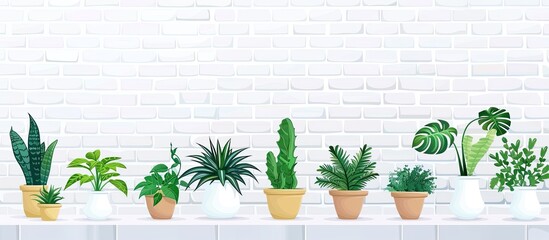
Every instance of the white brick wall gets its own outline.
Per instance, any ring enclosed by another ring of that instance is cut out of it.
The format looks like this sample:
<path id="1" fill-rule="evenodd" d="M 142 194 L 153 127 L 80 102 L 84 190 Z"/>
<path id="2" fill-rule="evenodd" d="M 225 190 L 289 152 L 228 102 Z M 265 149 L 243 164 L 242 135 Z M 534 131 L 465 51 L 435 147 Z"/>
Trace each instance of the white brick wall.
<path id="1" fill-rule="evenodd" d="M 258 174 L 260 181 L 244 188 L 242 214 L 265 214 L 266 206 L 261 189 L 269 185 L 265 176 L 264 154 L 276 146 L 278 122 L 286 116 L 294 119 L 298 134 L 299 185 L 310 190 L 304 201 L 303 214 L 333 214 L 332 202 L 326 192 L 313 184 L 318 165 L 328 161 L 327 145 L 339 144 L 354 152 L 359 145 L 367 143 L 374 147 L 374 155 L 381 177 L 369 185 L 368 207 L 364 214 L 395 214 L 392 200 L 383 189 L 390 171 L 405 164 L 424 164 L 438 175 L 438 192 L 429 199 L 425 214 L 446 213 L 457 165 L 452 153 L 439 156 L 419 155 L 409 147 L 415 129 L 431 119 L 444 118 L 461 125 L 481 109 L 491 106 L 506 107 L 513 115 L 513 125 L 508 138 L 539 137 L 542 144 L 549 144 L 549 138 L 543 135 L 549 131 L 549 68 L 547 64 L 549 1 L 459 0 L 79 0 L 0 0 L 0 155 L 0 213 L 12 213 L 20 208 L 17 186 L 23 182 L 22 175 L 11 153 L 8 132 L 11 126 L 26 133 L 28 126 L 27 111 L 38 119 L 44 138 L 60 140 L 50 182 L 61 186 L 73 171 L 65 168 L 68 161 L 98 147 L 108 153 L 122 156 L 128 167 L 122 174 L 132 188 L 154 164 L 169 161 L 169 142 L 181 147 L 181 156 L 198 152 L 196 142 L 206 143 L 208 137 L 233 138 L 234 146 L 250 148 L 251 161 L 264 171 Z M 485 179 L 481 184 L 489 212 L 501 212 L 501 205 L 509 202 L 509 196 L 486 189 L 486 181 L 496 170 L 486 157 L 479 165 L 477 173 Z M 143 200 L 133 191 L 128 199 L 114 192 L 112 198 L 120 214 L 144 214 Z M 78 214 L 80 205 L 85 201 L 85 193 L 74 188 L 66 192 L 65 214 Z M 199 213 L 200 192 L 182 192 L 182 206 L 177 213 Z M 549 205 L 549 186 L 541 186 L 541 202 Z"/>

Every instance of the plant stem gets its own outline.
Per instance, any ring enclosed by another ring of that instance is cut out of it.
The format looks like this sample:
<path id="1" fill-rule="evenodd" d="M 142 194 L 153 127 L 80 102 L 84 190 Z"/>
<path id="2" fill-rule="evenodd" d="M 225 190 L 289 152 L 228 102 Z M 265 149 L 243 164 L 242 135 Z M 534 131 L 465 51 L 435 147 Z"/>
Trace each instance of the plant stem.
<path id="1" fill-rule="evenodd" d="M 461 177 L 462 176 L 467 176 L 466 170 L 465 173 L 462 165 L 461 159 L 458 148 L 457 147 L 455 143 L 453 145 L 456 152 L 457 157 L 458 159 L 458 163 Z"/>
<path id="2" fill-rule="evenodd" d="M 463 132 L 461 140 L 461 145 L 462 161 L 463 171 L 462 175 L 465 176 L 468 176 L 466 162 L 466 156 L 464 152 L 464 138 L 469 127 L 473 122 L 475 122 L 481 118 L 475 118 L 467 124 Z M 464 172 L 464 175 L 463 174 Z"/>

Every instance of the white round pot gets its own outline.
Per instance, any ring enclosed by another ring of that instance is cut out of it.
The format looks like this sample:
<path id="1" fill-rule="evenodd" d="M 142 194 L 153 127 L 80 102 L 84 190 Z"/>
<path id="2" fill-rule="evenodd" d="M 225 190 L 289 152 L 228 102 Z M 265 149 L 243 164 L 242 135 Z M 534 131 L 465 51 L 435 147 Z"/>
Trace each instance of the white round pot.
<path id="1" fill-rule="evenodd" d="M 88 196 L 88 200 L 83 210 L 84 213 L 88 219 L 93 220 L 106 220 L 112 214 L 112 208 L 109 197 L 109 194 L 106 192 L 91 191 Z"/>
<path id="2" fill-rule="evenodd" d="M 513 193 L 512 200 L 510 208 L 512 214 L 515 219 L 522 220 L 531 220 L 537 217 L 541 214 L 541 207 L 537 195 L 537 187 L 516 187 Z"/>
<path id="3" fill-rule="evenodd" d="M 475 219 L 483 212 L 485 205 L 480 192 L 479 185 L 479 178 L 470 176 L 464 177 L 462 176 L 457 178 L 457 185 L 450 204 L 450 210 L 457 218 L 466 220 Z"/>
<path id="4" fill-rule="evenodd" d="M 206 187 L 203 198 L 202 205 L 202 209 L 205 214 L 210 218 L 230 218 L 234 217 L 237 213 L 240 207 L 240 202 L 239 195 L 233 187 L 228 183 L 223 186 L 220 182 L 216 181 Z"/>

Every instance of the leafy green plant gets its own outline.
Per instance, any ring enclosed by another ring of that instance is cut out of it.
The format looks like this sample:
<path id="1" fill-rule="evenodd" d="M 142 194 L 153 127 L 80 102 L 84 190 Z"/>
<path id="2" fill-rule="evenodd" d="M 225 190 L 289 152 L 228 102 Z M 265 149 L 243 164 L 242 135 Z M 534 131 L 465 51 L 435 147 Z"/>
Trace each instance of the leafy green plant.
<path id="1" fill-rule="evenodd" d="M 317 171 L 321 173 L 322 177 L 316 177 L 316 184 L 322 187 L 328 187 L 332 189 L 351 191 L 362 190 L 368 182 L 376 178 L 380 175 L 373 171 L 376 165 L 375 162 L 370 161 L 372 148 L 364 145 L 353 158 L 352 160 L 349 160 L 349 155 L 338 145 L 334 147 L 330 145 L 329 150 L 332 164 L 327 164 L 321 165 Z"/>
<path id="2" fill-rule="evenodd" d="M 496 177 L 492 178 L 490 182 L 490 188 L 494 189 L 498 185 L 498 191 L 502 191 L 507 186 L 513 192 L 515 187 L 536 186 L 540 183 L 549 178 L 549 166 L 546 162 L 547 146 L 541 147 L 538 158 L 533 151 L 537 140 L 536 138 L 530 138 L 528 142 L 528 146 L 521 149 L 521 141 L 517 139 L 515 143 L 510 143 L 504 136 L 503 140 L 504 146 L 504 150 L 500 150 L 499 153 L 490 154 L 490 158 L 495 161 L 494 165 L 500 168 L 500 172 L 496 174 Z"/>
<path id="3" fill-rule="evenodd" d="M 107 184 L 111 184 L 126 195 L 127 195 L 127 185 L 123 180 L 117 179 L 111 179 L 120 176 L 116 169 L 123 168 L 125 170 L 126 166 L 118 161 L 121 157 L 107 157 L 100 160 L 101 150 L 94 150 L 96 151 L 86 153 L 85 158 L 77 158 L 69 163 L 68 168 L 81 168 L 86 170 L 91 174 L 83 174 L 77 173 L 72 175 L 67 182 L 64 189 L 66 189 L 78 181 L 80 186 L 86 183 L 91 183 L 93 191 L 102 191 Z"/>
<path id="4" fill-rule="evenodd" d="M 40 191 L 40 194 L 34 194 L 33 196 L 38 197 L 34 200 L 41 204 L 58 204 L 58 202 L 64 198 L 60 196 L 61 188 L 55 188 L 54 186 L 50 186 L 48 190 L 44 185 Z"/>
<path id="5" fill-rule="evenodd" d="M 248 163 L 241 162 L 251 156 L 247 155 L 243 157 L 239 155 L 248 148 L 244 148 L 233 150 L 231 147 L 231 140 L 227 141 L 222 148 L 218 139 L 216 146 L 210 138 L 210 149 L 200 144 L 198 144 L 204 151 L 199 155 L 192 155 L 188 156 L 195 162 L 199 164 L 199 166 L 192 167 L 183 173 L 183 177 L 190 175 L 192 176 L 188 183 L 189 184 L 188 189 L 193 183 L 198 182 L 196 186 L 195 190 L 206 183 L 211 183 L 218 180 L 223 186 L 228 182 L 240 194 L 242 194 L 240 188 L 239 183 L 246 184 L 242 176 L 248 176 L 257 181 L 256 177 L 252 173 L 249 169 L 259 171 L 256 167 Z"/>
<path id="6" fill-rule="evenodd" d="M 172 199 L 177 203 L 179 198 L 179 186 L 184 187 L 188 187 L 188 183 L 182 180 L 183 176 L 181 173 L 182 168 L 180 159 L 176 152 L 178 148 L 173 148 L 172 144 L 170 144 L 170 148 L 171 158 L 173 162 L 170 167 L 164 164 L 158 164 L 153 167 L 150 172 L 150 175 L 145 177 L 145 180 L 137 184 L 134 190 L 141 189 L 139 198 L 146 195 L 153 195 L 153 206 L 157 205 L 162 200 L 163 196 Z M 164 176 L 160 175 L 164 172 Z M 177 172 L 174 170 L 177 169 Z"/>
<path id="7" fill-rule="evenodd" d="M 51 167 L 52 158 L 57 144 L 57 140 L 53 141 L 46 149 L 44 141 L 41 144 L 39 129 L 33 117 L 29 113 L 30 124 L 27 145 L 17 132 L 14 131 L 12 127 L 10 130 L 10 138 L 14 156 L 22 170 L 26 181 L 26 185 L 47 185 Z"/>
<path id="8" fill-rule="evenodd" d="M 453 147 L 455 149 L 458 161 L 460 176 L 472 176 L 476 167 L 481 158 L 485 155 L 492 144 L 496 136 L 504 135 L 509 129 L 511 125 L 510 114 L 504 109 L 500 109 L 491 107 L 478 113 L 478 117 L 469 122 L 466 126 L 463 132 L 461 142 L 463 144 L 460 152 L 455 142 L 457 135 L 457 129 L 451 126 L 447 121 L 441 120 L 429 123 L 417 131 L 413 140 L 412 146 L 416 151 L 427 154 L 439 154 L 443 153 L 448 149 Z M 478 122 L 479 126 L 487 132 L 485 137 L 481 138 L 475 143 L 473 143 L 473 137 L 466 134 L 468 128 L 473 122 Z"/>
<path id="9" fill-rule="evenodd" d="M 427 192 L 431 195 L 436 187 L 435 180 L 436 178 L 432 176 L 431 170 L 425 170 L 422 166 L 418 165 L 411 169 L 406 164 L 404 168 L 399 168 L 390 174 L 389 178 L 389 182 L 387 186 L 387 190 L 391 192 Z"/>
<path id="10" fill-rule="evenodd" d="M 295 131 L 292 121 L 288 118 L 282 120 L 278 132 L 280 138 L 277 142 L 279 149 L 279 155 L 275 158 L 274 152 L 269 151 L 267 155 L 267 169 L 266 173 L 274 189 L 295 189 L 297 185 L 296 173 L 294 170 L 297 159 L 294 154 L 296 148 L 295 141 L 296 138 Z"/>

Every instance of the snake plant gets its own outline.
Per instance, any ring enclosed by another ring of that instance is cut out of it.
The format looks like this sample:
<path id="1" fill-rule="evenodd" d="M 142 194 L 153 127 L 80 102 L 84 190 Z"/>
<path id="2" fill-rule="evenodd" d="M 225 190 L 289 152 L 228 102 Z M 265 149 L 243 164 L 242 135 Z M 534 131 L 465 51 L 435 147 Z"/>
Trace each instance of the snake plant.
<path id="1" fill-rule="evenodd" d="M 29 113 L 30 124 L 27 145 L 20 135 L 11 128 L 10 131 L 10 138 L 14 156 L 22 170 L 26 181 L 26 185 L 47 185 L 51 167 L 52 159 L 57 142 L 57 140 L 53 141 L 47 148 L 44 142 L 41 142 L 39 129 L 33 117 Z"/>

